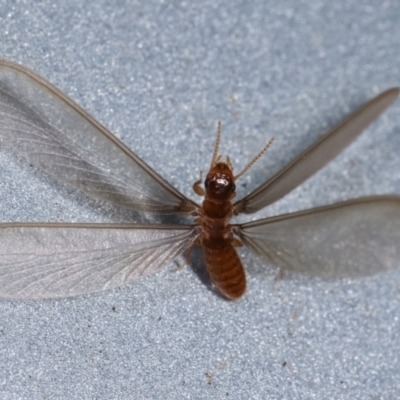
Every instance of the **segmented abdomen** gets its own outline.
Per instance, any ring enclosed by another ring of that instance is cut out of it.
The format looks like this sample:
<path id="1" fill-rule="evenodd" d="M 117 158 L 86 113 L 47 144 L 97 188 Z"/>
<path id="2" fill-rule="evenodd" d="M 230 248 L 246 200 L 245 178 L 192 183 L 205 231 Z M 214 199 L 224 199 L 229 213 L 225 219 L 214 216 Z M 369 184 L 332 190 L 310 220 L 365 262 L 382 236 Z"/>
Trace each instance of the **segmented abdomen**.
<path id="1" fill-rule="evenodd" d="M 212 281 L 222 294 L 227 298 L 231 300 L 235 300 L 243 295 L 246 289 L 246 279 L 243 267 L 240 259 L 236 251 L 230 241 L 224 239 L 214 240 L 203 240 L 203 248 L 205 263 Z"/>

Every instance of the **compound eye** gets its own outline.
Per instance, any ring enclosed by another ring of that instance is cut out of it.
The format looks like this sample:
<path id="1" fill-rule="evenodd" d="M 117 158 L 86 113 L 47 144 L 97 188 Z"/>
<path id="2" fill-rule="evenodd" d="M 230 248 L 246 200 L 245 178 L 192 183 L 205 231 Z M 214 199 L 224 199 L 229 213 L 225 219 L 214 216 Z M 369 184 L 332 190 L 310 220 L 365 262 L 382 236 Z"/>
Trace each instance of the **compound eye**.
<path id="1" fill-rule="evenodd" d="M 232 191 L 233 193 L 236 189 L 236 186 L 233 182 L 232 184 Z"/>
<path id="2" fill-rule="evenodd" d="M 206 179 L 204 183 L 205 188 L 207 189 L 209 185 L 209 179 Z"/>

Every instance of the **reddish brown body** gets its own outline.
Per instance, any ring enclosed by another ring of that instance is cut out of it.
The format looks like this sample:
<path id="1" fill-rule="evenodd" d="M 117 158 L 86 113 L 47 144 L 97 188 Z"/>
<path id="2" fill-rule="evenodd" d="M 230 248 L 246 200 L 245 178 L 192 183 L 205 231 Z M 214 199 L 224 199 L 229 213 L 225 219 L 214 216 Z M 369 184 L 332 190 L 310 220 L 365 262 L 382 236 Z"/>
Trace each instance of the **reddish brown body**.
<path id="1" fill-rule="evenodd" d="M 235 180 L 246 172 L 265 152 L 273 142 L 273 138 L 263 148 L 238 175 L 234 176 L 232 166 L 228 156 L 225 163 L 220 161 L 221 157 L 218 152 L 221 134 L 221 124 L 219 121 L 216 141 L 210 169 L 204 182 L 205 190 L 200 186 L 201 178 L 192 186 L 197 195 L 206 196 L 202 206 L 198 211 L 199 218 L 195 221 L 202 227 L 202 232 L 196 244 L 202 244 L 206 267 L 213 283 L 226 298 L 232 300 L 240 298 L 246 290 L 246 278 L 243 266 L 235 248 L 242 245 L 238 239 L 234 238 L 230 220 L 236 212 L 231 202 L 235 195 Z"/>
<path id="2" fill-rule="evenodd" d="M 203 248 L 205 263 L 212 281 L 222 294 L 227 298 L 233 300 L 242 296 L 246 289 L 246 279 L 244 270 L 240 259 L 234 247 L 238 242 L 233 236 L 232 230 L 229 223 L 233 213 L 233 207 L 231 200 L 235 195 L 235 187 L 232 169 L 227 163 L 219 162 L 214 164 L 210 170 L 205 181 L 205 198 L 198 223 L 202 226 L 203 230 L 200 240 Z"/>

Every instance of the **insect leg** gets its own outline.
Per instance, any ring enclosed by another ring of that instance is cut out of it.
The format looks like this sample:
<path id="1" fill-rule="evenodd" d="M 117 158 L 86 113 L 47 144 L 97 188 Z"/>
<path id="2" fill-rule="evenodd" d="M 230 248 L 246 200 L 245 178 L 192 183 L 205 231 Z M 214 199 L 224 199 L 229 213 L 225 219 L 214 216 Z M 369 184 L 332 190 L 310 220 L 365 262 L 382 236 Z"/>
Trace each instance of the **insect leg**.
<path id="1" fill-rule="evenodd" d="M 196 246 L 201 245 L 201 242 L 198 237 L 189 248 L 187 251 L 187 254 L 184 262 L 175 269 L 174 272 L 178 272 L 184 268 L 189 264 L 191 255 L 191 252 L 193 248 L 193 246 Z"/>

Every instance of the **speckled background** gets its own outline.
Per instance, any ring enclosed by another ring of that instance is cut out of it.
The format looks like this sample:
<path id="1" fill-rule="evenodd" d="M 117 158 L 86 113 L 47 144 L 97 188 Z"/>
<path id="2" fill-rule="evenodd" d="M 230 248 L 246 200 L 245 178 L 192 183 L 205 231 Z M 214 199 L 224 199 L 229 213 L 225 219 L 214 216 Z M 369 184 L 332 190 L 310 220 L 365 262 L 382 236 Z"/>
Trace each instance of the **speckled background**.
<path id="1" fill-rule="evenodd" d="M 229 154 L 239 171 L 271 136 L 277 137 L 271 150 L 238 184 L 239 197 L 258 185 L 356 107 L 386 88 L 400 85 L 400 1 L 327 1 L 220 1 L 86 1 L 51 2 L 39 1 L 3 1 L 0 5 L 0 57 L 23 63 L 53 82 L 104 124 L 183 193 L 195 199 L 190 186 L 209 165 L 217 121 L 223 121 L 222 153 Z M 400 399 L 400 269 L 363 279 L 327 281 L 293 275 L 275 283 L 276 271 L 244 249 L 240 251 L 248 272 L 248 294 L 237 302 L 226 302 L 213 291 L 204 273 L 201 253 L 194 250 L 191 266 L 176 274 L 174 265 L 129 287 L 82 297 L 47 301 L 0 301 L 0 399 Z M 293 211 L 369 194 L 400 193 L 400 100 L 387 113 L 337 159 L 291 194 L 251 218 Z M 0 150 L 0 221 L 123 221 L 133 218 L 125 213 L 90 199 L 67 187 L 59 186 L 6 152 Z"/>

